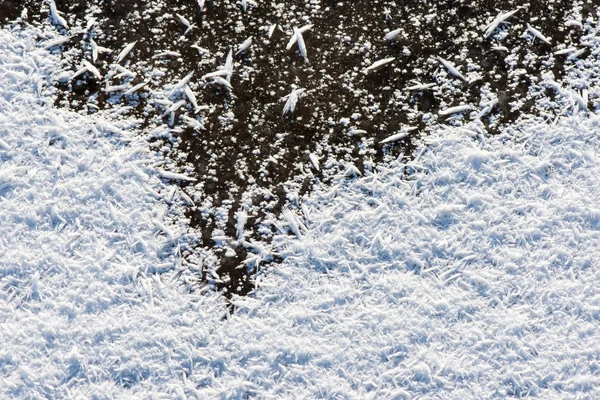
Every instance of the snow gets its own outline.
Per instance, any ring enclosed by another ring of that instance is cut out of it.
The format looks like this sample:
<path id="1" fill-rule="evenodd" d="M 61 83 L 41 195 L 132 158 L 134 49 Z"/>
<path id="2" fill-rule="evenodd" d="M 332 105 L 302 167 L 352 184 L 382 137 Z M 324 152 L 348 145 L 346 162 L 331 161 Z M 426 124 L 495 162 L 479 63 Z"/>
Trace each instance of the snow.
<path id="1" fill-rule="evenodd" d="M 303 199 L 301 216 L 285 208 L 273 250 L 285 260 L 259 277 L 254 295 L 233 298 L 234 314 L 228 312 L 221 296 L 193 285 L 194 265 L 184 264 L 181 254 L 195 239 L 182 214 L 187 194 L 160 179 L 188 180 L 182 172 L 160 170 L 161 158 L 150 150 L 145 139 L 128 130 L 127 122 L 87 116 L 54 108 L 49 79 L 61 61 L 36 42 L 37 30 L 0 30 L 0 372 L 0 397 L 5 398 L 405 398 L 425 397 L 473 399 L 536 396 L 540 398 L 600 398 L 600 270 L 598 264 L 600 253 L 600 124 L 597 115 L 573 105 L 565 115 L 551 122 L 524 118 L 500 135 L 489 137 L 476 121 L 459 128 L 438 126 L 418 148 L 413 159 L 401 158 L 352 180 L 342 171 L 330 187 L 322 187 Z M 244 237 L 243 215 L 239 214 L 240 238 Z"/>
<path id="2" fill-rule="evenodd" d="M 600 124 L 597 118 L 578 116 L 559 120 L 556 125 L 527 124 L 506 135 L 475 140 L 457 130 L 439 130 L 415 161 L 401 162 L 348 184 L 342 180 L 332 190 L 323 190 L 304 202 L 308 232 L 300 241 L 284 240 L 287 263 L 269 281 L 267 293 L 276 288 L 287 299 L 275 310 L 268 300 L 272 293 L 264 294 L 265 302 L 253 309 L 290 315 L 298 326 L 281 323 L 295 339 L 311 336 L 311 365 L 326 357 L 331 361 L 319 374 L 338 374 L 334 387 L 348 397 L 362 398 L 370 385 L 374 398 L 391 398 L 396 385 L 409 392 L 411 397 L 434 394 L 443 398 L 484 398 L 535 395 L 550 399 L 578 393 L 586 398 L 597 398 L 600 393 L 600 378 L 596 371 L 600 349 L 598 326 L 600 303 L 598 256 L 600 250 L 599 173 Z"/>
<path id="3" fill-rule="evenodd" d="M 141 380 L 149 393 L 176 372 L 169 360 L 179 348 L 163 353 L 172 337 L 166 327 L 172 323 L 180 327 L 178 334 L 193 328 L 200 335 L 203 329 L 195 315 L 197 299 L 179 294 L 179 285 L 173 283 L 175 275 L 184 273 L 177 250 L 190 241 L 187 225 L 177 210 L 167 206 L 166 200 L 176 187 L 163 183 L 159 176 L 183 180 L 183 175 L 158 170 L 152 165 L 158 161 L 148 150 L 148 142 L 104 121 L 53 108 L 49 78 L 60 60 L 36 44 L 36 30 L 11 31 L 5 29 L 0 32 L 0 111 L 0 314 L 0 398 L 37 398 L 86 397 L 97 394 L 106 399 Z M 177 204 L 179 195 L 170 200 Z"/>

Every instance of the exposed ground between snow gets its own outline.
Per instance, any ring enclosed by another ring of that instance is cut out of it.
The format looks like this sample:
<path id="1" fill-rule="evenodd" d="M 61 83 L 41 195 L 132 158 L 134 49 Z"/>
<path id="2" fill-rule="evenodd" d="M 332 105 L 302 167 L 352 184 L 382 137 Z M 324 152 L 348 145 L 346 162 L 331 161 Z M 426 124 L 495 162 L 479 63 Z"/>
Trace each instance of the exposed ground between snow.
<path id="1" fill-rule="evenodd" d="M 0 398 L 460 398 L 497 398 L 535 396 L 542 398 L 600 398 L 600 268 L 600 126 L 597 116 L 574 107 L 572 114 L 551 122 L 521 122 L 501 136 L 490 137 L 469 127 L 436 130 L 413 162 L 400 160 L 352 182 L 342 176 L 332 188 L 318 190 L 303 202 L 304 218 L 286 215 L 300 238 L 277 236 L 276 245 L 286 261 L 261 280 L 254 296 L 232 298 L 237 310 L 230 316 L 219 293 L 187 293 L 177 249 L 195 238 L 178 212 L 179 190 L 160 181 L 159 159 L 147 150 L 147 143 L 108 121 L 81 116 L 53 108 L 48 76 L 59 60 L 36 45 L 34 29 L 0 32 L 0 308 Z"/>
<path id="2" fill-rule="evenodd" d="M 224 0 L 200 2 L 193 0 L 88 0 L 56 0 L 57 13 L 52 14 L 48 0 L 1 0 L 0 19 L 45 26 L 43 42 L 61 55 L 61 70 L 56 71 L 56 104 L 83 114 L 109 115 L 133 122 L 155 137 L 154 145 L 179 167 L 183 164 L 198 179 L 183 188 L 194 202 L 187 210 L 191 226 L 202 233 L 202 243 L 183 258 L 203 266 L 198 276 L 214 289 L 243 295 L 253 290 L 256 269 L 244 261 L 255 256 L 255 250 L 238 242 L 238 229 L 244 238 L 268 245 L 277 230 L 274 223 L 285 206 L 295 208 L 314 184 L 323 185 L 342 169 L 354 175 L 411 149 L 439 123 L 459 126 L 478 119 L 489 134 L 497 133 L 524 113 L 552 118 L 562 111 L 558 93 L 544 82 L 549 78 L 559 82 L 595 57 L 589 39 L 599 0 L 533 0 L 525 4 L 516 0 L 477 1 L 397 0 L 350 1 L 290 0 L 283 2 Z M 571 81 L 569 87 L 581 93 L 580 101 L 593 108 L 599 107 L 600 92 L 587 74 Z M 282 114 L 284 99 L 295 88 L 306 89 L 291 113 Z M 302 32 L 306 53 L 293 43 L 294 27 Z M 224 74 L 218 68 L 226 68 L 227 85 L 213 77 Z M 238 52 L 239 45 L 251 41 L 250 47 Z"/>

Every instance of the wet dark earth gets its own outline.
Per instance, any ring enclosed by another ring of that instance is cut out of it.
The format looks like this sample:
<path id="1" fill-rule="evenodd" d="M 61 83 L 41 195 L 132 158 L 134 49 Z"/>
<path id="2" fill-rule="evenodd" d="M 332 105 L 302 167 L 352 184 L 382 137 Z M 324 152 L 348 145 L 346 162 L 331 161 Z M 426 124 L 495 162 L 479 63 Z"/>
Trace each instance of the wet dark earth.
<path id="1" fill-rule="evenodd" d="M 246 294 L 254 289 L 254 276 L 266 265 L 277 261 L 277 256 L 266 250 L 274 235 L 292 233 L 276 219 L 285 209 L 299 209 L 303 197 L 316 184 L 328 184 L 334 175 L 345 171 L 349 180 L 378 164 L 401 156 L 410 157 L 416 140 L 440 123 L 456 126 L 473 120 L 492 135 L 525 113 L 550 118 L 562 112 L 554 105 L 534 109 L 534 98 L 555 96 L 553 90 L 539 84 L 545 77 L 560 81 L 565 69 L 589 55 L 553 54 L 558 50 L 578 46 L 584 32 L 575 22 L 596 16 L 600 0 L 512 1 L 333 1 L 327 0 L 249 1 L 207 1 L 202 11 L 197 0 L 55 0 L 69 24 L 69 30 L 56 26 L 61 35 L 75 35 L 69 42 L 52 50 L 65 53 L 65 69 L 71 71 L 57 80 L 58 105 L 82 112 L 118 111 L 119 118 L 136 118 L 136 129 L 152 138 L 154 148 L 199 181 L 180 184 L 190 198 L 188 216 L 201 234 L 202 242 L 185 254 L 189 261 L 200 265 L 199 281 L 227 294 Z M 30 0 L 0 0 L 0 19 L 50 25 L 48 4 Z M 224 65 L 229 49 L 235 51 L 250 36 L 253 44 L 234 58 L 231 89 L 202 77 Z M 85 58 L 92 63 L 92 40 L 113 52 L 100 52 L 95 63 L 103 78 L 88 72 L 69 80 Z M 312 24 L 303 34 L 308 60 L 303 59 L 297 44 L 286 50 L 294 29 Z M 307 89 L 292 113 L 283 114 L 284 97 L 297 87 Z M 484 29 L 498 14 L 519 10 L 485 39 Z M 188 85 L 197 99 L 198 111 L 183 90 L 173 90 L 173 85 L 192 72 Z M 111 66 L 126 44 L 137 42 L 129 55 L 119 64 L 131 73 Z M 438 56 L 454 65 L 466 80 L 454 76 L 440 63 Z M 461 105 L 471 106 L 470 111 L 442 116 L 444 109 Z M 551 41 L 549 45 L 527 32 L 527 22 Z M 393 61 L 375 70 L 365 71 L 374 61 L 394 57 Z M 149 84 L 133 94 L 124 94 L 127 89 L 146 80 Z M 407 131 L 406 137 L 381 145 L 382 139 Z M 383 39 L 387 32 L 402 28 L 393 40 Z M 195 25 L 189 32 L 177 13 Z M 591 96 L 588 107 L 598 109 L 598 99 Z M 426 89 L 407 89 L 418 84 L 434 84 Z M 203 129 L 193 128 L 190 118 L 203 125 Z"/>

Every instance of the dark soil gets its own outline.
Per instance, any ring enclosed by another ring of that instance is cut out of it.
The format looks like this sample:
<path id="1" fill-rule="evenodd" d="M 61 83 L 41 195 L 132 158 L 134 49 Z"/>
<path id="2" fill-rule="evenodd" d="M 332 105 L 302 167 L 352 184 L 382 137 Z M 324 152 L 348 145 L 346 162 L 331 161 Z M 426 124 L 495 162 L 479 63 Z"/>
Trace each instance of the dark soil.
<path id="1" fill-rule="evenodd" d="M 158 140 L 156 145 L 181 165 L 192 165 L 200 184 L 183 186 L 198 204 L 188 210 L 193 225 L 201 231 L 203 249 L 216 255 L 219 265 L 206 264 L 201 279 L 228 293 L 248 294 L 254 287 L 252 277 L 257 271 L 243 267 L 249 248 L 236 242 L 236 212 L 244 206 L 249 214 L 246 239 L 269 242 L 278 229 L 270 222 L 285 207 L 295 208 L 315 183 L 327 183 L 334 172 L 345 168 L 340 159 L 364 172 L 372 160 L 377 163 L 402 153 L 409 158 L 415 140 L 436 123 L 459 124 L 466 119 L 438 118 L 438 111 L 457 104 L 481 104 L 483 89 L 495 93 L 500 102 L 482 122 L 491 134 L 524 113 L 533 113 L 532 88 L 545 72 L 552 72 L 558 82 L 564 71 L 566 57 L 552 55 L 559 45 L 576 46 L 582 33 L 563 24 L 575 7 L 581 7 L 583 20 L 596 11 L 600 1 L 557 0 L 550 1 L 375 1 L 289 0 L 277 2 L 260 1 L 244 13 L 238 1 L 207 1 L 205 12 L 200 12 L 196 0 L 145 1 L 141 0 L 56 0 L 57 7 L 82 28 L 91 13 L 98 21 L 94 33 L 81 33 L 62 50 L 81 49 L 82 56 L 90 57 L 89 40 L 92 35 L 98 44 L 115 50 L 112 54 L 101 54 L 97 67 L 104 73 L 125 44 L 138 41 L 127 64 L 136 73 L 159 68 L 165 75 L 153 77 L 152 87 L 174 83 L 193 70 L 192 86 L 200 104 L 212 107 L 212 111 L 202 112 L 206 129 L 199 132 L 183 127 L 176 142 Z M 103 92 L 104 83 L 86 75 L 80 80 L 58 84 L 64 95 L 57 100 L 60 105 L 92 113 L 86 102 L 105 107 L 127 103 L 132 106 L 129 114 L 143 119 L 142 129 L 169 122 L 149 96 L 127 97 Z M 229 49 L 234 49 L 250 35 L 255 39 L 250 51 L 236 56 L 231 93 L 205 84 L 200 77 L 222 65 Z M 33 0 L 0 0 L 0 19 L 15 20 L 25 5 L 29 10 L 29 22 L 48 22 L 48 8 Z M 479 72 L 481 79 L 468 84 L 456 79 L 447 79 L 436 57 L 452 61 L 464 75 L 470 66 Z M 499 13 L 519 8 L 519 12 L 496 31 L 507 31 L 507 38 L 483 38 L 482 28 Z M 285 51 L 292 29 L 309 23 L 315 25 L 304 34 L 309 60 L 306 64 L 294 48 Z M 308 89 L 309 95 L 301 99 L 293 113 L 282 116 L 282 97 L 290 93 L 293 84 Z M 377 142 L 397 132 L 406 125 L 420 128 L 403 140 L 381 147 Z M 552 47 L 523 34 L 525 22 L 529 22 L 552 40 Z M 395 56 L 395 62 L 375 72 L 364 73 L 367 62 Z M 440 83 L 434 91 L 408 92 L 412 80 Z M 382 40 L 386 32 L 403 26 L 406 32 L 391 43 Z M 198 26 L 182 39 L 185 27 L 174 14 L 181 14 Z M 179 58 L 151 58 L 163 49 L 180 52 Z M 217 229 L 233 240 L 220 246 L 213 239 Z M 319 155 L 323 167 L 319 172 L 310 164 L 309 153 Z M 514 63 L 510 63 L 505 52 L 491 49 L 495 43 L 511 49 Z M 278 29 L 269 40 L 266 29 L 273 24 L 279 24 L 285 32 Z M 347 136 L 350 126 L 367 131 L 366 135 Z M 234 257 L 224 256 L 229 246 L 236 252 Z M 203 55 L 192 43 L 209 51 Z M 141 78 L 133 78 L 132 85 L 141 82 Z M 540 93 L 551 97 L 553 92 Z"/>

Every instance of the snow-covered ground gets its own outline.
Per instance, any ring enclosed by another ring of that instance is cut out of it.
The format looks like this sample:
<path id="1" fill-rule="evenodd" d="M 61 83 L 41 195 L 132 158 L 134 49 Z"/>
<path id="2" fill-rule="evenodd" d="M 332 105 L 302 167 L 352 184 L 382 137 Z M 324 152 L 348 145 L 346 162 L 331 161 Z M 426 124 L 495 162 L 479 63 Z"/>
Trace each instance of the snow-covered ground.
<path id="1" fill-rule="evenodd" d="M 250 297 L 234 297 L 235 312 L 230 315 L 219 293 L 189 292 L 182 278 L 192 276 L 177 255 L 194 237 L 182 215 L 181 189 L 162 183 L 159 157 L 148 150 L 148 143 L 114 121 L 54 109 L 49 78 L 60 62 L 36 43 L 36 29 L 0 30 L 0 366 L 0 398 L 461 398 L 497 398 L 535 396 L 542 398 L 600 398 L 600 124 L 597 116 L 572 102 L 568 113 L 555 121 L 522 120 L 502 135 L 490 137 L 476 124 L 434 130 L 412 160 L 401 159 L 353 181 L 341 176 L 331 187 L 319 189 L 302 201 L 303 218 L 286 212 L 280 225 L 293 227 L 298 237 L 282 235 L 275 238 L 276 249 L 286 260 L 259 279 L 259 289 Z"/>
<path id="2" fill-rule="evenodd" d="M 418 394 L 442 398 L 484 398 L 533 395 L 549 398 L 580 395 L 589 399 L 600 397 L 600 273 L 598 259 L 600 252 L 600 125 L 596 118 L 575 117 L 562 119 L 555 125 L 538 124 L 517 128 L 510 136 L 473 140 L 462 131 L 440 131 L 417 161 L 392 166 L 366 178 L 316 194 L 305 206 L 309 221 L 306 237 L 290 246 L 286 264 L 259 293 L 260 304 L 247 300 L 248 313 L 276 317 L 288 337 L 281 341 L 310 344 L 289 369 L 300 380 L 306 367 L 325 379 L 310 382 L 325 393 L 334 390 L 346 397 L 363 397 L 369 387 L 377 399 L 402 392 L 410 399 Z M 272 300 L 274 289 L 285 299 Z M 402 170 L 411 172 L 409 180 L 402 177 Z"/>
<path id="3" fill-rule="evenodd" d="M 172 277 L 182 274 L 177 249 L 190 240 L 185 222 L 174 208 L 167 205 L 167 199 L 177 205 L 180 191 L 176 186 L 162 183 L 155 165 L 158 161 L 148 150 L 148 144 L 102 119 L 86 118 L 53 107 L 52 91 L 48 77 L 57 67 L 59 59 L 38 46 L 36 29 L 0 31 L 0 344 L 0 397 L 39 398 L 89 397 L 93 392 L 109 398 L 135 382 L 146 380 L 149 394 L 175 377 L 176 369 L 160 349 L 178 350 L 168 344 L 174 330 L 185 342 L 194 343 L 198 340 L 185 339 L 185 329 L 200 332 L 205 328 L 198 316 L 194 298 L 180 295 Z M 210 307 L 201 312 L 211 315 Z"/>

